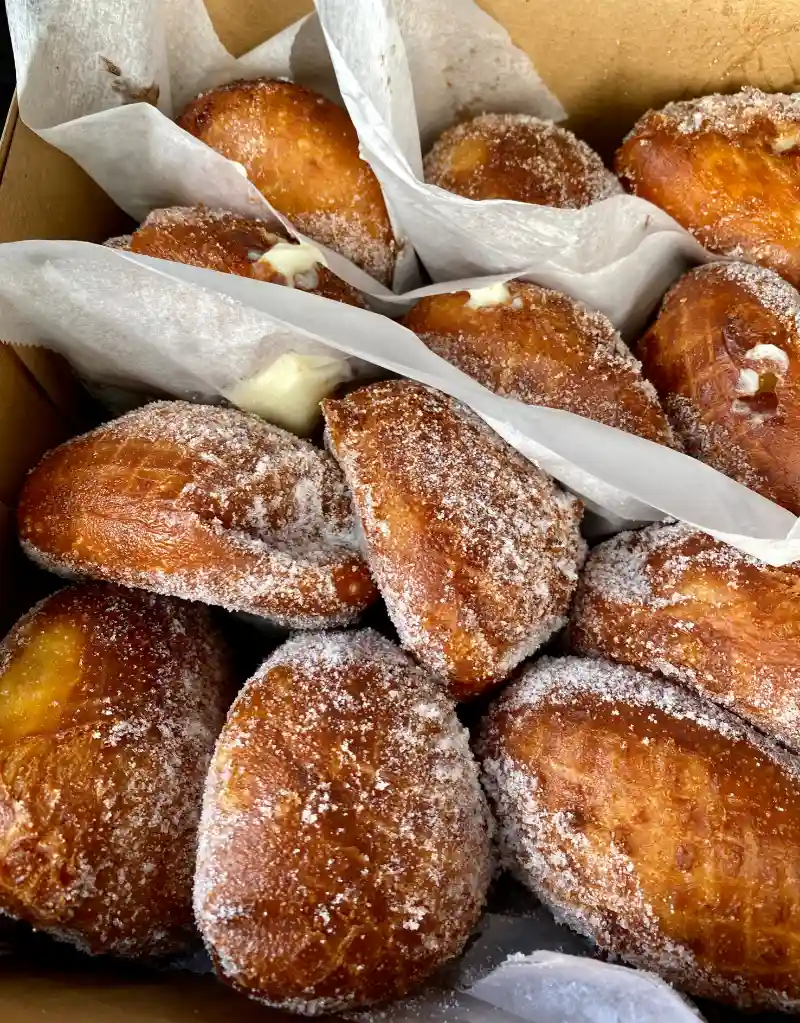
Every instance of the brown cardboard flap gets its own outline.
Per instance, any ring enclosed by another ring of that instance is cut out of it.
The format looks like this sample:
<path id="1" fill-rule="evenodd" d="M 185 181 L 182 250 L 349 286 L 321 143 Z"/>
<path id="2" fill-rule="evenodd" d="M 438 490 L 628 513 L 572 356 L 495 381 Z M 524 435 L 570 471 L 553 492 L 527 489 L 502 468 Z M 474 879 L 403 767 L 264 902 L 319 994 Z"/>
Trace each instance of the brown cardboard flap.
<path id="1" fill-rule="evenodd" d="M 34 378 L 45 394 L 73 428 L 77 429 L 87 420 L 87 394 L 76 378 L 66 360 L 56 354 L 45 349 L 28 346 L 12 346 L 16 356 Z"/>
<path id="2" fill-rule="evenodd" d="M 1 176 L 7 160 L 13 136 L 19 116 L 17 97 L 15 92 L 12 99 L 0 139 L 0 176 Z"/>
<path id="3" fill-rule="evenodd" d="M 125 229 L 130 221 L 71 159 L 38 138 L 20 121 L 15 97 L 7 118 L 0 145 L 0 243 L 35 238 L 74 238 L 100 241 Z M 47 396 L 69 421 L 76 423 L 80 421 L 84 395 L 65 362 L 57 356 L 42 349 L 15 348 L 19 358 Z M 0 499 L 3 493 L 3 467 L 0 467 Z M 0 394 L 6 384 L 0 380 Z"/>
<path id="4" fill-rule="evenodd" d="M 59 413 L 30 375 L 9 346 L 0 344 L 0 502 L 10 507 L 14 506 L 19 489 L 29 468 L 36 463 L 44 451 L 60 442 L 72 432 L 69 424 Z"/>
<path id="5" fill-rule="evenodd" d="M 237 56 L 241 55 L 277 33 L 310 12 L 313 7 L 312 0 L 283 0 L 279 3 L 262 0 L 238 0 L 234 4 L 227 0 L 204 0 L 207 11 L 222 42 L 230 52 Z"/>
<path id="6" fill-rule="evenodd" d="M 559 0 L 476 0 L 482 8 L 506 26 L 516 44 L 528 53 L 540 74 L 568 110 L 575 132 L 609 155 L 642 112 L 670 101 L 719 91 L 730 92 L 747 83 L 772 91 L 794 91 L 800 79 L 800 36 L 797 5 L 779 0 L 660 0 L 651 4 L 635 0 Z"/>
<path id="7" fill-rule="evenodd" d="M 18 120 L 15 126 L 0 186 L 0 242 L 44 238 L 102 241 L 127 229 L 131 222 L 72 159 L 42 140 Z"/>
<path id="8" fill-rule="evenodd" d="M 62 972 L 38 968 L 11 958 L 0 960 L 0 1019 L 5 1023 L 31 1023 L 34 1019 L 58 1023 L 220 1023 L 231 1020 L 241 1023 L 296 1023 L 297 1018 L 261 1006 L 238 995 L 209 976 L 194 976 L 180 973 L 138 975 L 121 967 L 113 975 L 105 968 L 95 969 L 90 960 L 85 970 L 78 968 Z"/>

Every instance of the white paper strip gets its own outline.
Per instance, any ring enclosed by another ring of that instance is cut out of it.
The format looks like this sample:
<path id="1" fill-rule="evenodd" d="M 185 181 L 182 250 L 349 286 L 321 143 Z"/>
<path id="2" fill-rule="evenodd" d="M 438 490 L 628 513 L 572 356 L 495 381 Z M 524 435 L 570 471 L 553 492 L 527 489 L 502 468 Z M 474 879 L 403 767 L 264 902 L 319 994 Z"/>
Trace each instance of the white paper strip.
<path id="1" fill-rule="evenodd" d="M 136 378 L 142 386 L 158 387 L 172 394 L 231 394 L 236 384 L 265 370 L 286 352 L 350 359 L 355 374 L 363 372 L 364 362 L 427 383 L 467 403 L 522 453 L 535 460 L 607 517 L 612 529 L 669 516 L 685 520 L 770 563 L 782 564 L 800 559 L 800 541 L 794 516 L 702 463 L 680 453 L 567 412 L 522 404 L 494 394 L 428 350 L 414 334 L 388 318 L 289 288 L 78 242 L 19 242 L 0 246 L 0 336 L 9 340 L 45 344 L 65 354 L 83 374 L 113 384 Z"/>
<path id="2" fill-rule="evenodd" d="M 630 1023 L 695 1023 L 703 1017 L 671 987 L 652 973 L 547 951 L 540 951 L 528 956 L 512 956 L 501 966 L 468 990 L 471 997 L 531 1023 Z"/>
<path id="3" fill-rule="evenodd" d="M 139 222 L 154 208 L 202 203 L 279 224 L 300 238 L 287 219 L 274 210 L 234 164 L 178 127 L 172 120 L 200 91 L 241 78 L 290 78 L 339 100 L 337 84 L 316 17 L 305 18 L 238 60 L 227 52 L 215 34 L 202 0 L 36 0 L 9 0 L 7 7 L 17 69 L 20 114 L 24 123 L 46 140 L 72 157 L 123 210 Z M 368 292 L 383 296 L 387 290 L 345 259 L 326 250 L 330 265 L 343 279 Z M 412 247 L 405 245 L 395 273 L 395 290 L 407 290 L 418 282 L 418 269 Z"/>
<path id="4" fill-rule="evenodd" d="M 170 119 L 199 91 L 241 77 L 289 77 L 337 99 L 341 92 L 361 137 L 362 151 L 380 177 L 399 236 L 409 238 L 437 281 L 501 274 L 523 277 L 565 292 L 606 313 L 627 335 L 639 328 L 668 285 L 691 264 L 707 258 L 702 249 L 667 215 L 633 196 L 618 196 L 583 210 L 557 210 L 504 201 L 472 202 L 421 182 L 421 153 L 441 130 L 466 113 L 480 110 L 525 111 L 559 119 L 564 111 L 502 27 L 467 0 L 317 0 L 325 35 L 314 15 L 236 60 L 220 44 L 201 0 L 7 0 L 18 71 L 20 112 L 24 122 L 79 163 L 125 211 L 139 221 L 153 208 L 200 203 L 290 225 L 226 159 L 178 128 Z M 344 279 L 372 295 L 386 296 L 386 290 L 341 257 L 329 253 L 330 264 Z M 416 284 L 416 260 L 408 244 L 395 276 L 394 291 L 405 292 Z"/>
<path id="5" fill-rule="evenodd" d="M 440 0 L 423 4 L 416 0 L 315 0 L 342 96 L 360 135 L 362 150 L 381 182 L 393 210 L 433 279 L 439 281 L 508 272 L 565 292 L 606 313 L 618 327 L 629 333 L 639 328 L 669 284 L 690 265 L 708 258 L 703 249 L 672 218 L 646 201 L 622 194 L 579 210 L 554 209 L 503 200 L 473 201 L 422 182 L 420 154 L 443 128 L 472 111 L 526 112 L 545 117 L 559 116 L 558 104 L 536 75 L 525 55 L 512 47 L 506 32 L 468 0 Z M 457 37 L 463 26 L 484 32 L 478 53 L 460 46 Z M 438 74 L 430 66 L 438 61 Z"/>

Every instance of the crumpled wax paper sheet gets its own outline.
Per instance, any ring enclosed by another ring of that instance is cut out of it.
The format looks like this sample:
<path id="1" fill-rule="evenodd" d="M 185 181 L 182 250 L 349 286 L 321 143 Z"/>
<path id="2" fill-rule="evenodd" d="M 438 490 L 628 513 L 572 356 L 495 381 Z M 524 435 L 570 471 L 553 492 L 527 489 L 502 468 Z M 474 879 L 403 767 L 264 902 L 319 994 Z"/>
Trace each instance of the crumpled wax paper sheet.
<path id="1" fill-rule="evenodd" d="M 529 1023 L 697 1023 L 704 1017 L 675 990 L 650 972 L 612 965 L 586 957 L 593 953 L 590 944 L 560 925 L 539 905 L 532 915 L 513 917 L 491 912 L 482 917 L 477 938 L 456 966 L 444 972 L 424 993 L 388 1007 L 353 1015 L 349 1018 L 365 1023 L 512 1023 L 523 1019 Z"/>
<path id="2" fill-rule="evenodd" d="M 481 112 L 523 112 L 558 120 L 565 112 L 537 76 L 527 57 L 512 45 L 505 29 L 468 0 L 315 0 L 343 99 L 359 133 L 363 155 L 371 163 L 394 213 L 433 279 L 439 281 L 509 272 L 565 292 L 606 313 L 625 333 L 638 329 L 670 283 L 691 265 L 709 258 L 700 245 L 666 213 L 638 198 L 621 194 L 580 210 L 553 209 L 505 200 L 472 201 L 422 181 L 422 155 L 442 130 L 464 117 Z M 472 40 L 481 38 L 477 52 Z"/>
<path id="3" fill-rule="evenodd" d="M 237 60 L 220 44 L 201 0 L 7 0 L 17 66 L 20 112 L 24 122 L 49 142 L 71 155 L 128 214 L 140 221 L 153 208 L 200 203 L 258 217 L 293 230 L 232 163 L 177 127 L 171 119 L 199 92 L 240 77 L 289 77 L 336 99 L 343 97 L 360 135 L 363 153 L 380 177 L 399 238 L 412 242 L 437 282 L 501 274 L 524 277 L 564 291 L 607 313 L 626 334 L 639 327 L 671 281 L 706 254 L 671 218 L 646 202 L 622 195 L 583 210 L 558 210 L 500 201 L 476 203 L 421 183 L 421 152 L 442 129 L 466 113 L 480 110 L 527 111 L 558 120 L 565 112 L 502 27 L 468 0 L 317 0 L 325 35 L 316 16 L 309 16 Z M 343 258 L 325 250 L 329 265 L 344 279 L 371 295 L 392 299 L 387 290 Z M 408 243 L 394 279 L 395 292 L 406 292 L 417 284 L 416 258 Z"/>
<path id="4" fill-rule="evenodd" d="M 347 361 L 346 375 L 362 377 L 373 367 L 415 379 L 446 392 L 470 406 L 507 441 L 584 499 L 589 509 L 604 518 L 607 531 L 668 517 L 682 519 L 769 563 L 779 565 L 800 559 L 800 531 L 795 516 L 695 459 L 629 434 L 560 410 L 527 405 L 494 394 L 432 352 L 403 325 L 368 310 L 335 303 L 303 291 L 80 242 L 12 242 L 0 247 L 0 337 L 16 343 L 41 344 L 63 353 L 82 375 L 109 384 L 131 384 L 179 396 L 224 396 L 236 402 L 241 386 L 264 372 L 281 356 L 294 353 Z"/>
<path id="5" fill-rule="evenodd" d="M 47 346 L 65 356 L 99 399 L 118 413 L 150 397 L 162 395 L 198 400 L 236 399 L 244 382 L 258 380 L 283 358 L 285 382 L 287 358 L 302 357 L 302 395 L 287 395 L 290 406 L 288 422 L 273 408 L 248 401 L 246 392 L 238 402 L 299 433 L 305 432 L 303 418 L 316 415 L 316 402 L 346 381 L 374 375 L 374 369 L 324 343 L 294 323 L 247 306 L 223 294 L 172 279 L 122 259 L 112 250 L 88 242 L 16 242 L 0 246 L 0 336 L 9 341 Z M 313 296 L 293 291 L 289 303 L 302 303 Z"/>
<path id="6" fill-rule="evenodd" d="M 203 204 L 262 219 L 302 237 L 264 198 L 233 163 L 181 129 L 172 120 L 199 92 L 240 78 L 281 77 L 298 81 L 333 99 L 340 99 L 335 78 L 316 16 L 307 17 L 237 60 L 219 42 L 202 0 L 6 0 L 17 70 L 19 109 L 23 123 L 73 158 L 123 210 L 139 222 L 154 208 Z M 386 294 L 388 290 L 338 254 L 323 249 L 331 268 L 347 281 L 369 293 Z M 394 289 L 405 290 L 418 282 L 418 268 L 412 248 L 406 244 L 398 261 Z M 396 233 L 403 244 L 403 231 L 395 223 Z"/>

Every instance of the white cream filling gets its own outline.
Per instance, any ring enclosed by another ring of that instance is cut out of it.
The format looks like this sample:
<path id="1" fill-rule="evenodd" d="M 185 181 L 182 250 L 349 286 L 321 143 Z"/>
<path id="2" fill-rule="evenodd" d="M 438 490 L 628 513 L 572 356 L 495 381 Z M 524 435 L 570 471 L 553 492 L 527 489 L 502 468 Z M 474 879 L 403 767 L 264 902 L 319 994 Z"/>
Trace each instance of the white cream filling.
<path id="1" fill-rule="evenodd" d="M 749 369 L 742 369 L 739 374 L 737 385 L 737 393 L 741 395 L 746 395 L 751 396 L 758 393 L 760 384 L 760 376 L 756 371 Z"/>
<path id="2" fill-rule="evenodd" d="M 745 353 L 745 358 L 754 361 L 772 362 L 779 367 L 781 372 L 786 373 L 789 368 L 789 357 L 786 352 L 775 345 L 766 343 L 768 344 L 757 344 Z"/>
<path id="3" fill-rule="evenodd" d="M 324 256 L 315 246 L 305 242 L 299 243 L 279 242 L 261 256 L 258 261 L 267 264 L 277 273 L 281 274 L 286 280 L 288 285 L 293 288 L 296 284 L 302 288 L 311 289 L 318 286 L 317 266 L 327 266 Z"/>
<path id="4" fill-rule="evenodd" d="M 238 407 L 255 414 L 300 436 L 306 436 L 311 433 L 320 415 L 319 403 L 335 391 L 337 387 L 351 378 L 352 374 L 347 360 L 327 357 L 285 353 L 279 357 L 266 369 L 226 391 L 224 396 Z"/>
<path id="5" fill-rule="evenodd" d="M 482 288 L 469 290 L 468 293 L 470 297 L 466 305 L 471 308 L 478 309 L 502 305 L 509 303 L 511 299 L 511 295 L 506 283 L 499 282 Z"/>

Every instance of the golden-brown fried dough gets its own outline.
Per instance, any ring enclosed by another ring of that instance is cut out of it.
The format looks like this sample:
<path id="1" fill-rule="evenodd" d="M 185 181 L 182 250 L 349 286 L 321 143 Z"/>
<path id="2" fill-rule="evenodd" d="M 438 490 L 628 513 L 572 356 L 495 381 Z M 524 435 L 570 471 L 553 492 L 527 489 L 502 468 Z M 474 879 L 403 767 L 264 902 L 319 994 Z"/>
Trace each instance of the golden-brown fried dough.
<path id="1" fill-rule="evenodd" d="M 0 910 L 90 952 L 134 956 L 158 956 L 177 953 L 194 941 L 191 895 L 197 834 L 205 772 L 233 690 L 225 651 L 204 609 L 157 596 L 93 584 L 67 588 L 48 598 L 17 624 L 0 647 Z"/>
<path id="2" fill-rule="evenodd" d="M 552 909 L 557 918 L 633 964 L 653 970 L 691 994 L 751 1007 L 800 1010 L 800 935 L 794 922 L 800 912 L 800 762 L 736 719 L 686 691 L 628 668 L 600 660 L 541 660 L 490 708 L 479 747 L 484 783 L 496 812 L 503 851 L 522 880 Z"/>
<path id="3" fill-rule="evenodd" d="M 296 637 L 275 652 L 238 695 L 217 745 L 205 792 L 194 900 L 198 924 L 221 976 L 245 994 L 292 1011 L 314 1016 L 400 997 L 462 949 L 480 915 L 490 876 L 490 821 L 468 740 L 451 704 L 435 682 L 387 640 L 370 631 Z"/>
<path id="4" fill-rule="evenodd" d="M 766 497 L 800 515 L 800 297 L 793 287 L 769 270 L 743 263 L 716 263 L 696 268 L 678 281 L 665 298 L 660 313 L 636 349 L 646 377 L 654 384 L 675 430 L 689 453 Z"/>
<path id="5" fill-rule="evenodd" d="M 571 132 L 552 123 L 526 114 L 484 114 L 450 128 L 436 141 L 424 160 L 425 180 L 446 190 L 475 200 L 504 199 L 562 208 L 580 208 L 619 192 L 619 183 L 595 152 Z"/>
<path id="6" fill-rule="evenodd" d="M 582 506 L 504 441 L 463 405 L 441 393 L 409 380 L 395 380 L 359 389 L 342 400 L 323 402 L 329 442 L 351 488 L 364 535 L 369 563 L 402 642 L 430 670 L 445 680 L 456 698 L 468 698 L 502 682 L 521 661 L 530 656 L 562 626 L 585 548 L 578 532 Z"/>
<path id="7" fill-rule="evenodd" d="M 325 267 L 323 254 L 307 243 L 299 243 L 269 230 L 263 222 L 201 207 L 182 208 L 174 207 L 153 211 L 132 235 L 128 247 L 132 252 L 301 289 L 333 300 L 364 307 L 365 303 L 357 291 Z"/>
<path id="8" fill-rule="evenodd" d="M 518 280 L 474 291 L 423 297 L 405 317 L 404 324 L 417 334 L 430 349 L 496 393 L 530 404 L 566 410 L 663 444 L 674 445 L 672 433 L 652 386 L 643 379 L 640 367 L 606 317 L 557 292 Z"/>
<path id="9" fill-rule="evenodd" d="M 661 674 L 693 688 L 796 750 L 800 750 L 800 574 L 796 567 L 772 568 L 683 523 L 621 534 L 593 549 L 582 574 L 572 614 L 569 637 L 571 648 L 585 654 L 597 654 Z"/>
<path id="10" fill-rule="evenodd" d="M 88 576 L 263 616 L 287 627 L 310 628 L 351 623 L 377 595 L 370 574 L 357 550 L 356 523 L 346 486 L 334 459 L 306 442 L 239 410 L 177 402 L 158 402 L 137 410 L 50 451 L 28 477 L 20 499 L 18 516 L 20 537 L 27 552 L 43 566 L 63 574 Z"/>
<path id="11" fill-rule="evenodd" d="M 616 168 L 621 180 L 633 193 L 664 209 L 712 252 L 744 259 L 773 269 L 796 286 L 800 285 L 800 224 L 795 213 L 800 202 L 800 103 L 795 95 L 768 95 L 752 87 L 733 95 L 713 95 L 669 104 L 660 111 L 650 111 L 637 123 L 617 153 Z"/>
<path id="12" fill-rule="evenodd" d="M 295 83 L 265 80 L 239 81 L 200 95 L 179 116 L 178 125 L 229 159 L 242 165 L 249 179 L 273 207 L 288 217 L 299 231 L 347 257 L 384 284 L 391 285 L 397 249 L 381 188 L 371 168 L 360 158 L 357 134 L 345 110 Z"/>

